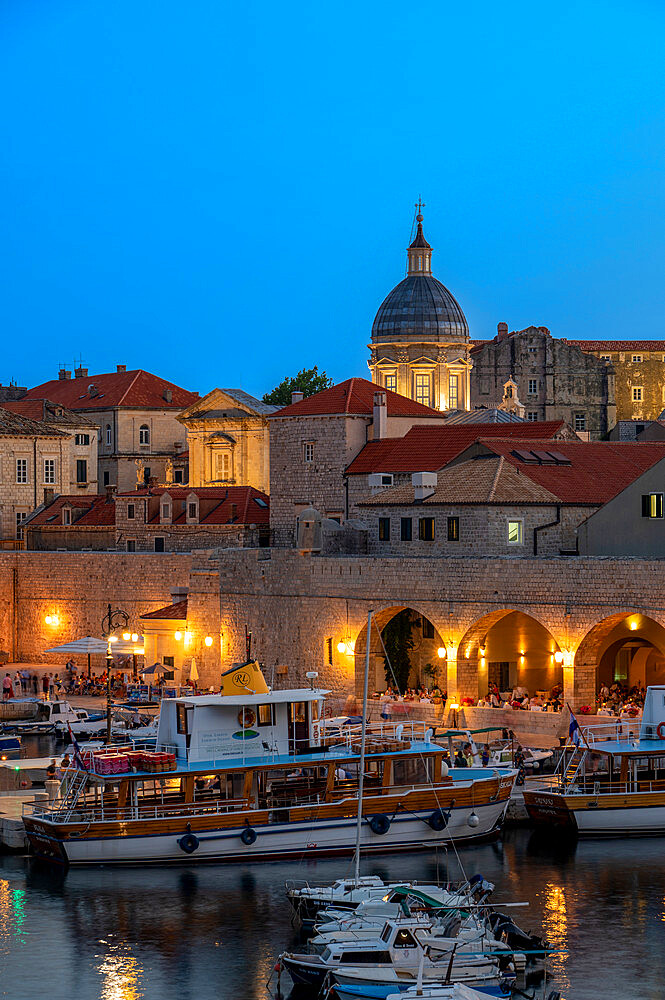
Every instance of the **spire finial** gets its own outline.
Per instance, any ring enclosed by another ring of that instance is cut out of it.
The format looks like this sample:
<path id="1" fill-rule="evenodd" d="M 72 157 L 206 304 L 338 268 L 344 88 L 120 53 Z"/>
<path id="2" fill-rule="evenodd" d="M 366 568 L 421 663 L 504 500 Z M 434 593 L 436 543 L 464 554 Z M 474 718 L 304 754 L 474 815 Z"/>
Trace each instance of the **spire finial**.
<path id="1" fill-rule="evenodd" d="M 421 200 L 421 196 L 419 195 L 418 201 L 414 206 L 417 212 L 416 217 L 416 222 L 422 223 L 423 219 L 422 210 L 427 205 Z"/>

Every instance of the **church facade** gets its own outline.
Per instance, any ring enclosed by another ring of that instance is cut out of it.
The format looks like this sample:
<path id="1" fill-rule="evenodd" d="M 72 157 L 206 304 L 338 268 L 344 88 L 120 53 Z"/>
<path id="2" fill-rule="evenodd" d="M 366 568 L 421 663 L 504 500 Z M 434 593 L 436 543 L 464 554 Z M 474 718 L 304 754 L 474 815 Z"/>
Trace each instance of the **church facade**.
<path id="1" fill-rule="evenodd" d="M 442 411 L 467 410 L 471 407 L 470 374 L 471 370 L 469 328 L 462 309 L 450 291 L 431 272 L 432 248 L 423 235 L 423 216 L 418 212 L 416 237 L 407 250 L 407 275 L 389 294 L 380 306 L 372 327 L 369 366 L 372 381 L 383 388 L 396 392 L 426 406 Z"/>

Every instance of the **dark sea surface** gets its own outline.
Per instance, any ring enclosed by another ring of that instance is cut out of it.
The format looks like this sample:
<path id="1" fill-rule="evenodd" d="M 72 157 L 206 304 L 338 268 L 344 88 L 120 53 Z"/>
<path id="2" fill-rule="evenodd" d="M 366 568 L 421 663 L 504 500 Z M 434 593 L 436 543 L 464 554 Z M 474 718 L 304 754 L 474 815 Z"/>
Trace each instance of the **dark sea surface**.
<path id="1" fill-rule="evenodd" d="M 331 881 L 352 872 L 348 859 L 243 865 L 186 865 L 163 868 L 87 869 L 53 870 L 19 856 L 0 856 L 0 996 L 20 1000 L 214 1000 L 268 998 L 266 983 L 278 954 L 297 942 L 284 892 L 286 878 Z M 378 856 L 363 862 L 363 871 L 392 879 L 455 879 L 478 872 L 496 883 L 494 901 L 527 901 L 530 907 L 515 911 L 516 922 L 570 953 L 551 958 L 552 984 L 569 1000 L 664 1000 L 665 988 L 665 842 L 661 838 L 547 843 L 528 830 L 513 830 L 500 841 L 450 851 Z"/>

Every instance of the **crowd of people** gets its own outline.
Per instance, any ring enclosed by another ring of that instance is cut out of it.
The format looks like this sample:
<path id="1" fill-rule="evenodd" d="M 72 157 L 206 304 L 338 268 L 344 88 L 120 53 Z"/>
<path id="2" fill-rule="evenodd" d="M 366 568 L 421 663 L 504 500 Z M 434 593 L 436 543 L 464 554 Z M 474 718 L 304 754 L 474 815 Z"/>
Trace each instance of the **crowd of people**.
<path id="1" fill-rule="evenodd" d="M 608 686 L 604 681 L 600 687 L 597 698 L 597 714 L 616 716 L 629 715 L 635 717 L 641 715 L 646 695 L 646 688 L 638 684 L 631 686 L 617 682 L 615 682 Z"/>
<path id="2" fill-rule="evenodd" d="M 40 698 L 44 700 L 59 700 L 69 695 L 95 695 L 100 696 L 106 693 L 107 685 L 107 673 L 105 669 L 101 674 L 95 672 L 87 673 L 80 671 L 70 659 L 62 672 L 46 671 L 42 672 L 27 668 L 14 671 L 5 671 L 2 683 L 2 696 L 4 701 L 23 698 Z M 131 679 L 131 675 L 118 671 L 111 674 L 112 693 L 121 697 Z"/>

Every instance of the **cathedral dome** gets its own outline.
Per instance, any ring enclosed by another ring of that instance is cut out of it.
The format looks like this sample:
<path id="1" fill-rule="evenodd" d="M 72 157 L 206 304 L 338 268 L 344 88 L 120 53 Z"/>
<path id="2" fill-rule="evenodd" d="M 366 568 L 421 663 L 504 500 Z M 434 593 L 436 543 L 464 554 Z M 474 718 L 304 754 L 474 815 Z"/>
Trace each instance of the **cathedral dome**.
<path id="1" fill-rule="evenodd" d="M 449 290 L 439 281 L 430 274 L 410 274 L 389 293 L 378 310 L 372 328 L 372 341 L 377 341 L 410 339 L 422 335 L 426 338 L 467 342 L 469 338 L 468 324 L 460 306 Z"/>

